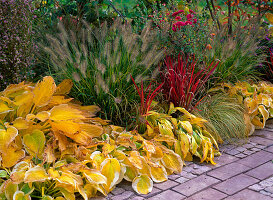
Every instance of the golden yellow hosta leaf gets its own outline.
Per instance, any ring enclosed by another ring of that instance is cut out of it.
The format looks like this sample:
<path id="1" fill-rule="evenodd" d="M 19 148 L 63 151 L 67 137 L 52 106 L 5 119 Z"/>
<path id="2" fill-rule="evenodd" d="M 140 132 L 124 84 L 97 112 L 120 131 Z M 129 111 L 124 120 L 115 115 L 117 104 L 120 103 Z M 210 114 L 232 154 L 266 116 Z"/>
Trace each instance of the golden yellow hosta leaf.
<path id="1" fill-rule="evenodd" d="M 34 104 L 39 107 L 47 105 L 48 103 L 51 99 L 56 90 L 56 86 L 54 80 L 51 76 L 47 76 L 43 78 L 43 80 L 37 83 L 33 91 L 34 96 L 33 101 Z"/>
<path id="2" fill-rule="evenodd" d="M 5 189 L 3 190 L 5 191 L 0 191 L 5 193 L 5 198 L 6 196 L 7 200 L 13 200 L 13 197 L 16 192 L 17 190 L 18 192 L 18 185 L 11 182 L 13 181 L 10 180 L 8 180 L 4 182 L 1 186 L 1 190 Z"/>
<path id="3" fill-rule="evenodd" d="M 29 127 L 29 122 L 22 118 L 23 117 L 19 117 L 15 119 L 12 123 L 15 128 L 19 130 L 26 129 Z"/>
<path id="4" fill-rule="evenodd" d="M 50 114 L 50 119 L 54 121 L 62 121 L 77 120 L 86 118 L 82 115 L 82 114 L 80 110 L 72 108 L 66 104 L 63 104 L 56 106 L 51 109 L 50 111 L 51 115 Z"/>
<path id="5" fill-rule="evenodd" d="M 108 144 L 108 143 L 104 145 L 102 149 L 102 152 L 104 156 L 106 156 L 111 152 L 114 150 L 115 150 L 116 146 L 114 145 Z"/>
<path id="6" fill-rule="evenodd" d="M 91 184 L 87 183 L 89 184 L 85 184 L 84 189 L 86 193 L 89 198 L 94 197 L 95 197 L 95 196 L 97 192 L 96 185 L 95 184 Z"/>
<path id="7" fill-rule="evenodd" d="M 53 163 L 56 159 L 56 155 L 55 157 L 53 146 L 52 144 L 48 144 L 45 149 L 43 155 L 44 161 L 46 161 L 48 163 Z"/>
<path id="8" fill-rule="evenodd" d="M 29 169 L 25 174 L 24 182 L 26 183 L 37 182 L 43 182 L 48 179 L 49 179 L 49 177 L 44 168 L 38 165 L 34 167 Z"/>
<path id="9" fill-rule="evenodd" d="M 83 185 L 83 183 L 82 179 L 80 175 L 77 175 L 69 171 L 63 171 L 61 174 L 61 176 L 55 179 L 57 180 L 61 183 L 63 184 L 67 184 L 73 186 L 76 190 L 77 186 Z"/>
<path id="10" fill-rule="evenodd" d="M 66 200 L 75 200 L 75 196 L 74 193 L 69 191 L 64 188 L 60 187 L 62 188 L 58 188 Z"/>
<path id="11" fill-rule="evenodd" d="M 192 126 L 190 122 L 188 121 L 179 121 L 178 124 L 178 126 L 180 126 L 188 132 L 186 133 L 192 134 L 193 132 Z"/>
<path id="12" fill-rule="evenodd" d="M 87 133 L 89 133 L 87 134 L 91 136 L 89 137 L 98 137 L 102 135 L 103 133 L 103 128 L 101 126 L 97 125 L 89 124 L 85 123 L 81 123 L 79 124 L 81 129 L 81 130 Z"/>
<path id="13" fill-rule="evenodd" d="M 25 174 L 26 172 L 30 167 L 28 163 L 24 161 L 17 163 L 13 168 L 12 173 L 11 171 L 10 177 L 13 182 L 14 183 L 18 184 L 24 181 Z"/>
<path id="14" fill-rule="evenodd" d="M 262 128 L 264 128 L 266 121 L 269 117 L 269 113 L 266 109 L 265 106 L 261 105 L 259 105 L 258 108 L 259 112 L 262 114 L 263 118 L 262 122 L 263 120 L 263 124 Z"/>
<path id="15" fill-rule="evenodd" d="M 113 158 L 106 158 L 101 164 L 100 170 L 103 175 L 107 178 L 107 184 L 105 185 L 105 189 L 109 192 L 114 186 L 119 179 L 121 168 L 120 164 L 117 159 Z"/>
<path id="16" fill-rule="evenodd" d="M 134 179 L 132 183 L 132 186 L 135 191 L 139 194 L 147 194 L 152 191 L 153 183 L 151 179 L 146 175 L 141 175 L 135 178 Z"/>
<path id="17" fill-rule="evenodd" d="M 73 84 L 72 80 L 68 79 L 63 80 L 57 87 L 56 89 L 55 96 L 56 94 L 59 95 L 64 95 L 69 94 L 70 91 L 73 86 Z"/>
<path id="18" fill-rule="evenodd" d="M 151 155 L 152 159 L 156 161 L 161 160 L 163 157 L 163 152 L 160 147 L 156 146 L 155 148 L 155 152 Z"/>
<path id="19" fill-rule="evenodd" d="M 33 100 L 33 93 L 30 91 L 25 91 L 22 95 L 16 96 L 14 102 L 15 105 L 20 106 L 26 104 L 30 104 L 28 103 L 32 104 Z"/>
<path id="20" fill-rule="evenodd" d="M 30 198 L 29 194 L 23 194 L 25 193 L 21 191 L 17 191 L 14 193 L 13 200 L 31 200 L 31 196 Z"/>
<path id="21" fill-rule="evenodd" d="M 72 121 L 55 121 L 50 123 L 52 127 L 52 129 L 60 131 L 65 135 L 69 136 L 68 137 L 72 136 L 72 138 L 74 134 L 81 131 L 80 124 Z"/>
<path id="22" fill-rule="evenodd" d="M 160 165 L 156 166 L 158 167 L 150 166 L 151 167 L 150 169 L 151 177 L 154 182 L 162 182 L 167 180 L 168 179 L 167 174 L 167 173 L 164 167 Z"/>
<path id="23" fill-rule="evenodd" d="M 113 158 L 114 156 L 117 160 L 122 161 L 126 158 L 126 156 L 124 152 L 120 150 L 115 150 L 113 153 Z"/>
<path id="24" fill-rule="evenodd" d="M 258 108 L 258 104 L 257 104 L 256 100 L 249 97 L 245 99 L 244 102 L 245 105 L 248 110 L 249 114 L 250 114 L 254 113 L 257 109 Z"/>
<path id="25" fill-rule="evenodd" d="M 52 167 L 50 167 L 47 172 L 48 172 L 49 177 L 53 179 L 57 179 L 56 178 L 60 177 L 60 176 L 59 172 Z"/>
<path id="26" fill-rule="evenodd" d="M 51 114 L 47 111 L 42 111 L 38 113 L 37 113 L 35 117 L 42 122 L 43 122 L 49 119 L 50 115 Z"/>
<path id="27" fill-rule="evenodd" d="M 55 200 L 67 200 L 63 197 L 56 197 Z"/>
<path id="28" fill-rule="evenodd" d="M 137 169 L 133 166 L 126 166 L 126 170 L 124 175 L 124 179 L 128 181 L 132 182 L 134 178 L 138 175 L 138 173 Z"/>
<path id="29" fill-rule="evenodd" d="M 129 158 L 128 158 L 130 162 L 131 162 L 133 166 L 139 169 L 142 169 L 143 168 L 142 163 L 142 161 L 140 155 L 138 151 L 131 151 L 130 154 Z"/>
<path id="30" fill-rule="evenodd" d="M 200 160 L 201 163 L 205 161 L 207 157 L 209 148 L 209 145 L 207 141 L 206 140 L 202 140 L 202 151 L 203 155 L 201 161 Z"/>
<path id="31" fill-rule="evenodd" d="M 83 170 L 83 173 L 86 179 L 92 184 L 107 184 L 107 178 L 98 171 L 96 170 Z"/>
<path id="32" fill-rule="evenodd" d="M 49 103 L 49 105 L 53 105 L 66 104 L 72 100 L 74 99 L 72 98 L 66 98 L 63 96 L 53 96 Z"/>
<path id="33" fill-rule="evenodd" d="M 18 150 L 18 149 L 12 146 L 10 146 L 6 148 L 4 154 L 3 152 L 1 156 L 2 158 L 2 167 L 4 167 L 9 168 L 13 166 L 20 160 L 25 157 L 25 151 L 21 149 Z"/>
<path id="34" fill-rule="evenodd" d="M 183 163 L 183 162 L 180 156 L 172 151 L 172 150 L 167 151 L 169 152 L 165 152 L 163 157 L 162 160 L 163 165 L 167 168 L 175 172 L 176 173 L 180 173 L 182 171 Z"/>
<path id="35" fill-rule="evenodd" d="M 43 132 L 37 129 L 30 134 L 27 134 L 23 136 L 23 142 L 28 152 L 33 156 L 43 157 L 42 156 L 44 150 L 45 142 L 46 141 L 45 136 Z"/>
<path id="36" fill-rule="evenodd" d="M 181 147 L 181 150 L 183 154 L 183 158 L 184 160 L 187 155 L 190 149 L 190 143 L 189 139 L 187 135 L 181 131 L 179 133 L 179 139 Z"/>
<path id="37" fill-rule="evenodd" d="M 11 126 L 6 129 L 7 130 L 0 129 L 0 152 L 5 152 L 7 147 L 8 147 L 8 146 L 15 138 L 18 134 L 18 130 L 14 127 Z"/>
<path id="38" fill-rule="evenodd" d="M 5 102 L 0 100 L 0 114 L 5 113 L 7 113 L 13 111 L 14 109 L 8 106 Z"/>

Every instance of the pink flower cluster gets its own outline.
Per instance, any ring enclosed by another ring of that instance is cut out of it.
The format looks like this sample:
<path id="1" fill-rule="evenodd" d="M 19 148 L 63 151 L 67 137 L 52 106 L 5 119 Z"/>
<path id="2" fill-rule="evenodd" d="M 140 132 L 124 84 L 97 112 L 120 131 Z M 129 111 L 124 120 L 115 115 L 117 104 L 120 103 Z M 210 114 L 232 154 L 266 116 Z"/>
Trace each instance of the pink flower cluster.
<path id="1" fill-rule="evenodd" d="M 178 29 L 179 31 L 181 27 L 188 25 L 194 26 L 193 24 L 197 23 L 197 19 L 194 19 L 194 15 L 195 13 L 194 11 L 190 9 L 189 12 L 191 13 L 186 15 L 187 21 L 178 21 L 179 20 L 183 19 L 179 16 L 177 16 L 181 13 L 185 14 L 184 10 L 180 10 L 176 12 L 175 11 L 172 15 L 173 18 L 174 16 L 176 21 L 177 19 L 177 21 L 177 22 L 173 24 L 172 29 L 175 33 Z"/>

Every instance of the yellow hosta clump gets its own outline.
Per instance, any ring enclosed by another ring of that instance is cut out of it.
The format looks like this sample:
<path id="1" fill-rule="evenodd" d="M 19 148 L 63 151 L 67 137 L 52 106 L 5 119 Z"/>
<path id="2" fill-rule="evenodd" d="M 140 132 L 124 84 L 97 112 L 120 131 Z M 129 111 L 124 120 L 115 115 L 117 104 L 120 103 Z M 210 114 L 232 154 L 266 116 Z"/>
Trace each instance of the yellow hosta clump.
<path id="1" fill-rule="evenodd" d="M 221 87 L 214 88 L 210 91 L 214 91 L 221 90 L 227 93 L 232 97 L 237 98 L 238 102 L 244 105 L 246 110 L 246 113 L 250 119 L 251 125 L 249 136 L 253 133 L 255 128 L 260 129 L 264 128 L 266 122 L 269 118 L 273 117 L 273 100 L 272 102 L 273 94 L 273 85 L 269 83 L 265 82 L 260 82 L 257 84 L 250 84 L 246 82 L 238 82 L 234 85 L 225 83 L 220 86 Z"/>
<path id="2" fill-rule="evenodd" d="M 220 155 L 218 145 L 216 141 L 210 133 L 205 130 L 204 123 L 207 121 L 191 114 L 183 108 L 179 107 L 175 107 L 171 103 L 168 114 L 163 114 L 152 111 L 148 112 L 147 116 L 145 117 L 147 129 L 145 133 L 146 137 L 151 138 L 156 141 L 166 145 L 170 149 L 171 149 L 176 153 L 181 156 L 182 159 L 188 161 L 192 161 L 194 155 L 200 158 L 201 162 L 206 161 L 215 164 L 214 160 L 214 156 Z M 176 118 L 171 115 L 177 112 L 181 113 Z M 166 163 L 171 163 L 166 156 Z"/>
<path id="3" fill-rule="evenodd" d="M 105 195 L 114 189 L 116 185 L 124 179 L 132 182 L 132 186 L 137 193 L 146 194 L 151 191 L 154 182 L 162 182 L 167 180 L 167 176 L 173 173 L 181 173 L 183 162 L 177 150 L 167 148 L 158 137 L 150 141 L 145 139 L 135 131 L 129 132 L 125 131 L 120 127 L 110 125 L 105 121 L 94 116 L 99 109 L 97 106 L 81 106 L 67 96 L 72 86 L 71 80 L 65 80 L 57 86 L 52 77 L 48 76 L 36 84 L 26 83 L 11 85 L 0 93 L 0 153 L 1 161 L 0 178 L 1 182 L 0 195 L 1 199 L 29 199 L 34 198 L 64 200 L 73 200 L 80 194 L 85 200 L 95 196 L 99 192 Z M 176 125 L 191 132 L 191 128 L 188 123 L 181 121 L 181 123 Z M 210 145 L 203 142 L 208 155 L 211 155 Z M 192 128 L 192 135 L 196 130 Z M 204 160 L 208 159 L 202 154 Z"/>

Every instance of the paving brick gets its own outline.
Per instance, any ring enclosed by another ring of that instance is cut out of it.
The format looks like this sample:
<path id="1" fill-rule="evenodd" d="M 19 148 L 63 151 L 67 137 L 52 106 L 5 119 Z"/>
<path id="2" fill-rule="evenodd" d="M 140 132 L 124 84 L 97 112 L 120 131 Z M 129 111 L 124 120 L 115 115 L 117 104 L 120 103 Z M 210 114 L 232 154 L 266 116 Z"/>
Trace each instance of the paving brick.
<path id="1" fill-rule="evenodd" d="M 236 194 L 225 199 L 226 200 L 270 200 L 271 198 L 267 196 L 261 194 L 257 192 L 255 192 L 251 190 L 246 189 Z"/>
<path id="2" fill-rule="evenodd" d="M 222 180 L 225 180 L 229 178 L 239 174 L 248 170 L 252 168 L 250 168 L 242 164 L 235 162 L 218 168 L 212 171 L 207 173 L 209 175 Z"/>
<path id="3" fill-rule="evenodd" d="M 186 177 L 184 178 L 192 179 L 198 176 L 191 173 L 184 171 L 182 171 L 181 174 L 181 176 Z"/>
<path id="4" fill-rule="evenodd" d="M 273 140 L 271 140 L 264 138 L 256 136 L 252 136 L 254 137 L 250 137 L 250 141 L 253 142 L 257 143 L 258 144 L 264 145 L 265 146 L 272 145 L 273 144 Z"/>
<path id="5" fill-rule="evenodd" d="M 160 183 L 154 184 L 155 187 L 160 189 L 163 190 L 169 189 L 177 185 L 178 185 L 178 183 L 174 181 L 170 180 L 167 180 L 167 181 Z"/>
<path id="6" fill-rule="evenodd" d="M 181 176 L 177 174 L 173 174 L 169 176 L 168 175 L 168 179 L 172 180 L 176 180 L 176 179 L 181 177 Z"/>
<path id="7" fill-rule="evenodd" d="M 255 178 L 262 180 L 267 178 L 273 175 L 273 164 L 270 160 L 270 162 L 268 162 L 247 172 L 246 174 Z"/>
<path id="8" fill-rule="evenodd" d="M 249 189 L 259 192 L 257 191 L 260 191 L 264 189 L 264 187 L 263 187 L 259 184 L 255 184 L 249 187 Z"/>
<path id="9" fill-rule="evenodd" d="M 190 180 L 175 187 L 172 189 L 186 196 L 190 196 L 194 194 L 199 191 L 203 190 L 203 189 L 208 187 L 219 182 L 219 180 L 215 179 L 215 178 L 204 175 L 202 175 Z"/>
<path id="10" fill-rule="evenodd" d="M 239 159 L 234 156 L 229 155 L 225 153 L 224 152 L 221 156 L 217 157 L 216 156 L 214 160 L 217 164 L 213 166 L 210 167 L 215 168 L 228 164 L 238 160 Z"/>
<path id="11" fill-rule="evenodd" d="M 255 148 L 251 148 L 250 150 L 256 152 L 261 150 L 261 149 L 254 147 Z"/>
<path id="12" fill-rule="evenodd" d="M 258 193 L 268 196 L 272 195 L 271 194 L 271 193 L 264 190 L 263 190 Z"/>
<path id="13" fill-rule="evenodd" d="M 259 180 L 252 177 L 248 176 L 244 174 L 240 174 L 216 185 L 212 187 L 214 188 L 229 195 L 232 195 L 245 188 L 249 187 L 249 186 L 254 184 L 258 182 Z"/>
<path id="14" fill-rule="evenodd" d="M 247 157 L 247 155 L 243 153 L 238 153 L 240 154 L 236 154 L 235 157 L 239 158 L 243 158 Z"/>
<path id="15" fill-rule="evenodd" d="M 165 191 L 160 193 L 148 199 L 151 200 L 164 200 L 168 199 L 173 200 L 178 200 L 185 199 L 186 196 L 183 195 L 171 190 L 167 190 Z"/>
<path id="16" fill-rule="evenodd" d="M 247 150 L 243 152 L 244 154 L 249 155 L 254 154 L 256 152 L 251 150 Z"/>
<path id="17" fill-rule="evenodd" d="M 179 183 L 183 183 L 189 180 L 190 179 L 183 177 L 181 177 L 175 180 L 175 181 Z"/>
<path id="18" fill-rule="evenodd" d="M 111 199 L 114 200 L 125 200 L 126 198 L 126 200 L 130 198 L 130 195 L 131 197 L 134 193 L 130 191 L 127 191 L 123 192 L 123 193 L 112 197 Z"/>
<path id="19" fill-rule="evenodd" d="M 216 200 L 220 200 L 226 197 L 227 197 L 227 195 L 214 189 L 210 188 L 208 189 L 207 189 L 192 196 L 186 199 L 189 200 L 213 200 L 211 199 Z"/>
<path id="20" fill-rule="evenodd" d="M 117 195 L 120 194 L 125 191 L 123 188 L 117 187 L 111 192 L 113 195 Z"/>
<path id="21" fill-rule="evenodd" d="M 159 193 L 163 191 L 155 187 L 154 186 L 152 190 L 150 193 L 143 195 L 145 194 L 141 195 L 138 195 L 145 198 L 146 199 Z"/>
<path id="22" fill-rule="evenodd" d="M 248 143 L 241 146 L 248 149 L 255 147 L 254 146 L 256 145 L 250 144 L 252 143 Z"/>
<path id="23" fill-rule="evenodd" d="M 271 146 L 270 146 L 264 149 L 266 151 L 273 153 L 273 145 Z"/>
<path id="24" fill-rule="evenodd" d="M 241 153 L 239 151 L 235 149 L 232 149 L 225 152 L 230 155 L 235 155 Z"/>
<path id="25" fill-rule="evenodd" d="M 241 146 L 234 149 L 238 151 L 241 152 L 248 150 L 247 149 Z"/>
<path id="26" fill-rule="evenodd" d="M 237 161 L 239 163 L 247 166 L 253 168 L 265 163 L 268 162 L 268 161 L 273 159 L 273 154 L 262 150 L 262 151 L 257 152 L 247 157 Z"/>
<path id="27" fill-rule="evenodd" d="M 193 166 L 192 164 L 192 169 L 189 171 L 187 172 L 189 172 L 196 175 L 200 175 L 206 172 L 211 170 L 211 168 L 207 166 L 203 165 L 194 164 Z"/>
<path id="28" fill-rule="evenodd" d="M 135 197 L 131 197 L 130 200 L 144 200 L 146 198 L 139 196 L 133 196 Z"/>

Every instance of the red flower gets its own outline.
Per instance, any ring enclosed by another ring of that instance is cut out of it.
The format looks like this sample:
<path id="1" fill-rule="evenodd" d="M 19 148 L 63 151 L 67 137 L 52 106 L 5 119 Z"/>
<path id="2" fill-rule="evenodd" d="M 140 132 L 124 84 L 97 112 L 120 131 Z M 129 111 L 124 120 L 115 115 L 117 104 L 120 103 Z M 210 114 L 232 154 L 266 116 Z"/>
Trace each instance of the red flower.
<path id="1" fill-rule="evenodd" d="M 177 30 L 175 26 L 176 25 L 173 25 L 172 29 L 175 33 Z"/>
<path id="2" fill-rule="evenodd" d="M 180 16 L 176 16 L 175 19 L 176 20 L 181 20 L 181 17 Z"/>
<path id="3" fill-rule="evenodd" d="M 195 14 L 195 12 L 193 10 L 189 9 L 189 12 Z"/>
<path id="4" fill-rule="evenodd" d="M 189 14 L 186 16 L 188 21 L 192 20 L 193 16 L 192 14 Z"/>
<path id="5" fill-rule="evenodd" d="M 197 19 L 195 19 L 194 18 L 193 23 L 197 23 Z"/>
<path id="6" fill-rule="evenodd" d="M 191 21 L 187 21 L 186 20 L 185 25 L 192 25 L 192 22 Z"/>
<path id="7" fill-rule="evenodd" d="M 184 13 L 184 10 L 180 10 L 178 11 L 173 13 L 172 16 L 173 17 L 174 17 L 181 13 Z"/>

